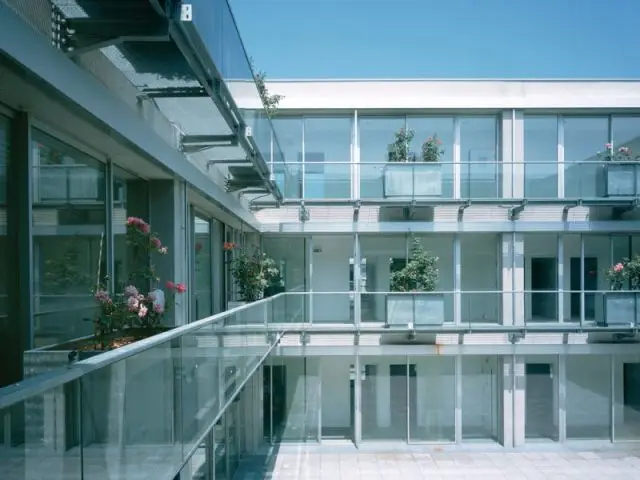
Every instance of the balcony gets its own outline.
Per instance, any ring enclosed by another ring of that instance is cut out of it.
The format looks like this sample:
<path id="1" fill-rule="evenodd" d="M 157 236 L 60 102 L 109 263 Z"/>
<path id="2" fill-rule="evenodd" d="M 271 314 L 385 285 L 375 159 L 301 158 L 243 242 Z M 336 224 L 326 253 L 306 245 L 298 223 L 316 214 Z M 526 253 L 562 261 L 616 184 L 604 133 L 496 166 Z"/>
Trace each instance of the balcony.
<path id="1" fill-rule="evenodd" d="M 280 339 L 280 334 L 250 334 L 241 331 L 248 325 L 264 325 L 274 320 L 268 315 L 279 310 L 270 308 L 280 300 L 276 297 L 228 311 L 97 356 L 39 375 L 0 390 L 0 478 L 42 478 L 55 479 L 78 478 L 173 478 L 198 447 Z M 42 352 L 43 359 L 56 352 Z"/>
<path id="2" fill-rule="evenodd" d="M 179 146 L 188 159 L 208 174 L 215 166 L 227 179 L 227 191 L 241 191 L 249 197 L 267 195 L 274 201 L 279 202 L 283 194 L 271 177 L 267 163 L 282 157 L 271 121 L 263 106 L 252 69 L 227 0 L 195 0 L 172 3 L 172 8 L 162 8 L 156 0 L 135 0 L 127 2 L 76 0 L 68 2 L 53 1 L 55 13 L 53 31 L 60 32 L 58 47 L 73 57 L 80 57 L 89 52 L 100 51 L 139 91 L 139 108 L 144 111 L 150 99 L 179 130 Z"/>
<path id="3" fill-rule="evenodd" d="M 493 203 L 506 199 L 544 204 L 580 203 L 585 204 L 618 206 L 633 203 L 640 191 L 634 184 L 640 184 L 633 170 L 628 180 L 633 183 L 629 188 L 613 190 L 611 186 L 624 173 L 618 170 L 612 172 L 610 162 L 588 161 L 561 164 L 556 162 L 528 162 L 520 163 L 498 162 L 440 162 L 436 165 L 427 165 L 431 168 L 437 166 L 437 172 L 424 172 L 422 163 L 391 164 L 387 162 L 346 163 L 342 162 L 304 163 L 272 166 L 274 174 L 285 195 L 285 203 L 296 204 L 302 199 L 308 204 L 344 204 L 359 200 L 364 204 L 388 204 L 415 201 L 420 204 L 431 205 L 466 202 Z M 270 205 L 269 201 L 256 201 L 253 205 L 266 207 Z"/>

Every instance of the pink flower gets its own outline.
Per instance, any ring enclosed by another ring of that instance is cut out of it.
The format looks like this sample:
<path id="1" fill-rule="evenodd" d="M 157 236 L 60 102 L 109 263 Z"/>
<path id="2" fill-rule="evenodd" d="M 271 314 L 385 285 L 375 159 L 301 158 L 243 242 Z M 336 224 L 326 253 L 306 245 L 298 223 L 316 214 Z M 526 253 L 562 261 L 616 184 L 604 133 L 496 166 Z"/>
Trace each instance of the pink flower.
<path id="1" fill-rule="evenodd" d="M 142 223 L 139 227 L 140 231 L 141 231 L 146 234 L 148 234 L 150 230 L 150 226 L 148 224 L 144 223 Z"/>
<path id="2" fill-rule="evenodd" d="M 613 147 L 612 143 L 606 143 L 604 147 L 606 148 L 604 149 L 611 150 Z"/>
<path id="3" fill-rule="evenodd" d="M 141 305 L 139 311 L 138 310 L 138 315 L 140 318 L 144 318 L 146 315 L 148 311 L 148 309 L 145 305 Z"/>
<path id="4" fill-rule="evenodd" d="M 623 146 L 618 149 L 618 153 L 627 156 L 631 155 L 631 149 L 628 147 Z"/>
<path id="5" fill-rule="evenodd" d="M 613 268 L 614 272 L 618 273 L 622 271 L 624 269 L 624 265 L 621 263 L 617 263 Z"/>
<path id="6" fill-rule="evenodd" d="M 113 302 L 112 301 L 107 291 L 101 290 L 96 291 L 96 292 L 94 296 L 97 302 L 104 303 L 110 304 Z"/>
<path id="7" fill-rule="evenodd" d="M 175 289 L 175 285 L 173 281 L 167 280 L 165 286 L 166 284 L 166 288 L 170 290 L 174 290 Z"/>
<path id="8" fill-rule="evenodd" d="M 153 235 L 150 239 L 150 240 L 152 244 L 155 248 L 160 249 L 162 246 L 160 239 L 154 236 Z"/>
<path id="9" fill-rule="evenodd" d="M 164 312 L 164 308 L 163 306 L 159 304 L 155 304 L 153 307 L 153 309 L 156 313 L 161 314 Z"/>
<path id="10" fill-rule="evenodd" d="M 176 292 L 181 294 L 186 292 L 187 289 L 185 284 L 181 283 L 179 283 L 175 285 L 175 290 Z"/>

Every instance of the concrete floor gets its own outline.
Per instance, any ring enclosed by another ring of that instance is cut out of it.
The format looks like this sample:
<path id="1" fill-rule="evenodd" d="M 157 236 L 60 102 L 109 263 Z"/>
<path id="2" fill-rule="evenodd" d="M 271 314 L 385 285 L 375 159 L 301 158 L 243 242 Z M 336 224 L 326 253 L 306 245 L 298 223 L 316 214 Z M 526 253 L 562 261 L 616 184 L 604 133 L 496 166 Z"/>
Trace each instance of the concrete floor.
<path id="1" fill-rule="evenodd" d="M 640 479 L 640 446 L 621 448 L 617 447 L 597 449 L 554 447 L 527 447 L 526 451 L 503 450 L 488 448 L 463 449 L 454 447 L 410 447 L 402 449 L 367 448 L 356 450 L 352 447 L 332 447 L 323 446 L 281 446 L 275 454 L 254 457 L 243 460 L 233 480 L 261 480 L 265 479 L 294 480 L 442 480 L 446 479 L 525 480 L 537 479 L 552 480 L 566 479 L 621 480 L 631 480 Z"/>

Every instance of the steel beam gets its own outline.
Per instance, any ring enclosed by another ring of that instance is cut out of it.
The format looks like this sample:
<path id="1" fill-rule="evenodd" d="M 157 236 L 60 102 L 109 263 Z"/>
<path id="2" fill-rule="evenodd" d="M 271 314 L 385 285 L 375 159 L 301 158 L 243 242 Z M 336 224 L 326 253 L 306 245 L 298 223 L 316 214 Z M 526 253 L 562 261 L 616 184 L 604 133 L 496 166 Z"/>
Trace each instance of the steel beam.
<path id="1" fill-rule="evenodd" d="M 198 86 L 196 87 L 177 87 L 155 88 L 145 88 L 141 89 L 142 95 L 150 98 L 208 98 L 209 96 L 203 87 Z"/>

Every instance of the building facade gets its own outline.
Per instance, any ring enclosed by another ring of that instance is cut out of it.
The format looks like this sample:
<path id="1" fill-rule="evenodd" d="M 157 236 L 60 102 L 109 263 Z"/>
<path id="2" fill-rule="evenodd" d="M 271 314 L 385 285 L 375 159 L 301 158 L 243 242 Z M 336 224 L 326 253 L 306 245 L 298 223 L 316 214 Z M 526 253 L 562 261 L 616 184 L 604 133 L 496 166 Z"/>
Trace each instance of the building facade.
<path id="1" fill-rule="evenodd" d="M 607 270 L 640 252 L 639 192 L 640 114 L 640 82 L 508 80 L 276 81 L 266 85 L 271 93 L 283 96 L 276 114 L 269 117 L 227 1 L 54 2 L 0 0 L 0 385 L 14 390 L 0 390 L 0 453 L 19 457 L 22 470 L 11 478 L 37 478 L 45 464 L 50 479 L 105 463 L 126 474 L 145 467 L 147 478 L 195 478 L 204 469 L 209 478 L 231 478 L 240 458 L 280 442 L 307 443 L 485 444 L 520 447 L 533 443 L 640 441 L 640 354 L 637 341 L 637 299 L 634 293 L 611 294 Z M 62 450 L 51 449 L 47 435 L 29 438 L 23 412 L 34 406 L 15 385 L 25 378 L 24 352 L 90 335 L 97 308 L 92 292 L 100 281 L 112 292 L 133 267 L 125 233 L 129 216 L 148 220 L 170 252 L 154 261 L 160 276 L 189 286 L 166 320 L 174 338 L 135 353 L 128 346 L 110 353 L 112 360 L 83 363 L 47 380 L 51 392 L 30 382 L 47 432 L 48 418 L 69 415 L 46 407 L 46 394 L 99 383 L 95 372 L 115 373 L 117 364 L 137 364 L 140 375 L 164 387 L 167 400 L 127 424 L 111 415 L 107 436 L 86 413 L 126 411 L 82 398 L 65 406 L 82 420 L 84 440 L 71 439 Z M 223 245 L 228 242 L 259 246 L 280 268 L 286 292 L 226 314 L 231 302 L 239 300 Z M 392 275 L 410 261 L 415 240 L 435 259 L 438 276 L 433 292 L 394 292 Z M 136 455 L 115 455 L 113 447 L 133 449 L 153 444 L 154 451 L 138 462 Z M 607 144 L 628 149 L 626 161 L 606 162 Z M 422 162 L 424 143 L 437 138 L 437 161 Z M 150 351 L 162 353 L 163 377 L 146 363 Z M 144 429 L 158 420 L 170 440 L 158 447 L 157 432 Z M 398 134 L 413 137 L 399 144 L 409 162 L 398 162 Z M 30 452 L 53 452 L 48 464 Z M 145 434 L 128 439 L 130 427 Z"/>

